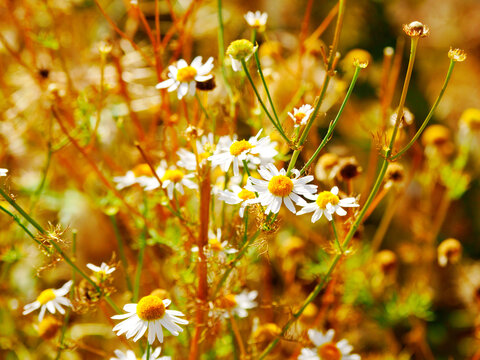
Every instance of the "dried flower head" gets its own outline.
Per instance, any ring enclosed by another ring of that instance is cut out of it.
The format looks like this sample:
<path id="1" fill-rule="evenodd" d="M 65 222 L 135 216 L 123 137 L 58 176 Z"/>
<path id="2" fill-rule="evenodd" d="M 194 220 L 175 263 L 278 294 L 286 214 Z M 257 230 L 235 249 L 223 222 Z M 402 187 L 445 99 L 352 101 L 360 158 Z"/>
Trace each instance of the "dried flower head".
<path id="1" fill-rule="evenodd" d="M 435 124 L 436 125 L 431 125 L 425 129 L 424 133 L 422 137 L 422 142 L 424 146 L 432 145 L 438 147 L 443 145 L 450 141 L 451 135 L 450 129 L 443 125 Z"/>
<path id="2" fill-rule="evenodd" d="M 350 66 L 353 64 L 354 67 L 366 68 L 371 61 L 372 61 L 372 57 L 370 53 L 368 51 L 361 49 L 354 49 L 350 51 L 345 55 L 345 59 L 341 62 L 346 66 Z"/>
<path id="3" fill-rule="evenodd" d="M 205 91 L 210 91 L 214 90 L 216 86 L 215 79 L 214 75 L 212 73 L 212 78 L 206 81 L 202 82 L 196 82 L 196 87 L 198 90 Z"/>
<path id="4" fill-rule="evenodd" d="M 378 252 L 375 258 L 376 263 L 384 274 L 390 274 L 394 272 L 396 270 L 397 266 L 397 257 L 395 253 L 390 250 L 383 250 L 379 252 Z"/>
<path id="5" fill-rule="evenodd" d="M 47 316 L 39 323 L 38 328 L 38 332 L 40 337 L 45 340 L 49 340 L 53 338 L 57 333 L 62 324 L 60 321 L 55 318 L 51 316 Z"/>
<path id="6" fill-rule="evenodd" d="M 448 264 L 455 264 L 460 260 L 462 252 L 462 245 L 458 240 L 453 238 L 449 238 L 441 242 L 437 249 L 437 254 L 438 262 L 440 266 L 444 267 Z"/>
<path id="7" fill-rule="evenodd" d="M 339 158 L 336 154 L 332 153 L 326 153 L 320 157 L 315 167 L 315 175 L 318 180 L 323 181 L 331 179 L 335 177 L 338 163 L 339 163 Z"/>
<path id="8" fill-rule="evenodd" d="M 403 30 L 408 36 L 413 37 L 424 37 L 428 36 L 429 30 L 427 26 L 422 23 L 418 21 L 414 21 L 412 22 L 403 26 Z"/>
<path id="9" fill-rule="evenodd" d="M 404 169 L 402 165 L 397 163 L 392 163 L 388 165 L 385 178 L 385 187 L 390 188 L 388 187 L 403 185 L 403 183 L 405 179 L 405 173 Z"/>
<path id="10" fill-rule="evenodd" d="M 461 49 L 457 48 L 453 49 L 451 47 L 448 53 L 448 57 L 454 61 L 458 62 L 462 62 L 466 60 L 467 56 L 465 51 Z"/>
<path id="11" fill-rule="evenodd" d="M 462 114 L 460 118 L 460 122 L 464 124 L 471 130 L 480 130 L 480 109 L 476 108 L 467 108 Z"/>
<path id="12" fill-rule="evenodd" d="M 361 174 L 363 170 L 354 156 L 341 159 L 338 165 L 338 169 L 337 176 L 340 180 L 345 181 L 351 180 Z"/>

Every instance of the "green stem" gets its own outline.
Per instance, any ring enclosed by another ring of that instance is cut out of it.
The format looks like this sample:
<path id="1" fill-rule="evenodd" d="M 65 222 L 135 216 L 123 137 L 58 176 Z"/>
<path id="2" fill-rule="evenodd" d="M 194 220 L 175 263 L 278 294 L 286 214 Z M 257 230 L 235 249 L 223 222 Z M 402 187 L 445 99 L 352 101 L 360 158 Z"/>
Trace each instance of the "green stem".
<path id="1" fill-rule="evenodd" d="M 207 119 L 211 119 L 210 118 L 207 111 L 203 105 L 200 99 L 197 91 L 196 90 L 195 95 L 196 99 L 202 111 Z"/>
<path id="2" fill-rule="evenodd" d="M 214 292 L 213 293 L 213 297 L 215 297 L 220 290 L 238 261 L 242 258 L 245 253 L 252 242 L 259 236 L 260 232 L 260 230 L 259 230 L 254 234 L 253 234 L 251 238 L 246 241 L 241 249 L 238 253 L 237 255 L 231 262 L 228 269 L 225 272 L 221 278 Z"/>
<path id="3" fill-rule="evenodd" d="M 418 43 L 418 37 L 413 37 L 408 67 L 403 89 L 399 104 L 399 112 L 393 133 L 390 141 L 390 145 L 387 149 L 385 155 L 381 168 L 374 185 L 363 207 L 346 236 L 343 242 L 343 249 L 347 249 L 349 244 L 380 188 L 388 166 L 388 159 L 391 154 L 396 135 L 398 128 L 400 116 L 399 114 L 403 112 L 403 108 L 410 80 L 416 51 L 416 47 Z M 306 299 L 301 307 L 284 326 L 279 336 L 274 339 L 267 347 L 260 356 L 259 360 L 264 359 L 274 348 L 279 341 L 286 333 L 290 327 L 300 316 L 308 305 L 316 298 L 323 288 L 341 258 L 344 254 L 337 254 L 333 259 L 331 264 L 325 275 Z"/>
<path id="4" fill-rule="evenodd" d="M 276 121 L 278 126 L 281 128 L 281 125 L 272 99 L 266 82 L 263 73 L 259 59 L 258 55 L 258 51 L 255 51 L 254 55 L 258 70 L 265 90 L 271 107 Z"/>
<path id="5" fill-rule="evenodd" d="M 316 118 L 324 99 L 328 85 L 334 74 L 334 70 L 332 67 L 335 59 L 341 31 L 345 9 L 345 4 L 346 0 L 339 0 L 339 7 L 335 32 L 330 54 L 325 72 L 325 77 L 320 94 L 316 103 L 315 108 L 304 130 L 296 147 L 297 148 L 292 155 L 290 162 L 287 169 L 287 176 L 289 176 L 297 161 L 303 145 Z"/>
<path id="6" fill-rule="evenodd" d="M 118 250 L 120 258 L 125 274 L 125 278 L 128 290 L 132 292 L 133 289 L 131 281 L 128 270 L 128 264 L 125 253 L 122 239 L 115 216 L 116 215 L 111 215 L 109 216 L 113 226 L 116 239 L 117 239 Z"/>
<path id="7" fill-rule="evenodd" d="M 348 90 L 343 102 L 334 120 L 329 126 L 327 133 L 311 158 L 309 159 L 300 172 L 300 175 L 303 175 L 325 146 L 330 139 L 333 132 L 342 114 L 352 92 L 358 78 L 359 74 L 362 68 L 356 65 L 355 71 Z"/>
<path id="8" fill-rule="evenodd" d="M 271 122 L 288 144 L 290 144 L 290 141 L 283 131 L 283 130 L 276 122 L 272 117 L 268 111 L 257 90 L 249 72 L 244 59 L 242 59 L 241 62 L 246 75 L 250 83 L 259 102 L 267 116 Z"/>
<path id="9" fill-rule="evenodd" d="M 228 94 L 230 99 L 230 116 L 234 116 L 235 112 L 235 108 L 234 95 L 233 91 L 227 79 L 226 71 L 224 63 L 225 50 L 224 43 L 224 29 L 222 11 L 222 0 L 217 0 L 217 4 L 218 28 L 218 45 L 219 53 L 218 57 L 221 68 L 222 75 L 226 88 Z"/>
<path id="10" fill-rule="evenodd" d="M 245 172 L 247 173 L 248 177 L 251 177 L 251 175 L 250 171 L 248 167 L 248 164 L 246 160 L 242 160 L 244 167 Z M 258 197 L 258 192 L 255 191 L 255 196 Z"/>
<path id="11" fill-rule="evenodd" d="M 32 225 L 42 234 L 46 234 L 46 231 L 29 215 L 2 189 L 0 187 L 0 195 L 13 207 Z"/>
<path id="12" fill-rule="evenodd" d="M 453 60 L 451 60 L 443 86 L 430 111 L 425 119 L 423 123 L 415 135 L 407 145 L 400 151 L 394 155 L 390 157 L 391 160 L 395 160 L 405 153 L 415 142 L 418 139 L 429 122 L 433 114 L 442 98 L 447 86 L 453 71 L 454 66 L 456 62 Z"/>
<path id="13" fill-rule="evenodd" d="M 139 292 L 141 277 L 142 270 L 143 266 L 144 254 L 146 246 L 146 228 L 144 228 L 140 237 L 139 242 L 139 249 L 137 261 L 137 265 L 135 277 L 135 281 L 133 295 L 132 300 L 134 303 L 137 302 L 139 296 Z"/>
<path id="14" fill-rule="evenodd" d="M 150 358 L 150 352 L 151 346 L 149 342 L 147 341 L 146 357 L 146 360 L 149 360 Z"/>
<path id="15" fill-rule="evenodd" d="M 331 223 L 335 239 L 335 242 L 341 254 L 345 253 L 344 252 L 343 248 L 339 240 L 338 233 L 337 231 L 334 217 L 332 215 L 332 219 Z"/>
<path id="16" fill-rule="evenodd" d="M 254 27 L 252 30 L 252 34 L 251 39 L 252 44 L 255 44 L 256 39 L 257 31 Z"/>

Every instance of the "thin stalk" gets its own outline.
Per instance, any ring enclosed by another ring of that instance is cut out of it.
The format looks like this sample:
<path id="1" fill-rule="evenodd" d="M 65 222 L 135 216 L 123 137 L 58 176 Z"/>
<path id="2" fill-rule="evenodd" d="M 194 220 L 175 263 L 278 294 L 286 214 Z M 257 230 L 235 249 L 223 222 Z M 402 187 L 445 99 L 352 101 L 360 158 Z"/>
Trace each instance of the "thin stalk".
<path id="1" fill-rule="evenodd" d="M 142 271 L 143 265 L 144 256 L 146 245 L 147 230 L 146 225 L 143 229 L 139 239 L 139 248 L 135 278 L 134 288 L 133 291 L 132 302 L 136 303 L 138 299 L 139 295 L 139 291 Z M 144 201 L 145 211 L 144 210 L 145 216 L 148 208 L 146 198 L 145 196 Z"/>
<path id="2" fill-rule="evenodd" d="M 125 278 L 128 290 L 132 292 L 133 289 L 131 281 L 128 270 L 128 264 L 125 253 L 122 239 L 115 216 L 116 215 L 110 215 L 110 219 L 112 223 L 114 230 L 115 236 L 117 240 L 118 250 L 120 258 L 125 274 Z"/>
<path id="3" fill-rule="evenodd" d="M 231 311 L 230 314 L 231 327 L 236 339 L 239 349 L 240 355 L 240 359 L 244 360 L 245 358 L 246 360 L 246 352 L 244 343 L 240 334 L 238 326 L 234 318 L 234 316 Z"/>
<path id="4" fill-rule="evenodd" d="M 346 236 L 343 242 L 343 249 L 347 248 L 355 233 L 382 184 L 388 165 L 388 160 L 392 150 L 399 124 L 400 114 L 403 114 L 403 108 L 411 76 L 418 41 L 418 37 L 411 37 L 412 43 L 408 67 L 403 89 L 399 104 L 396 124 L 391 138 L 389 147 L 386 150 L 383 162 L 373 188 L 370 193 L 363 207 Z M 344 254 L 337 254 L 333 259 L 331 264 L 325 275 L 306 299 L 301 307 L 284 326 L 279 336 L 274 339 L 267 347 L 260 356 L 259 360 L 264 359 L 274 348 L 279 341 L 286 333 L 292 324 L 298 319 L 305 309 L 318 295 L 323 288 L 341 258 Z"/>
<path id="5" fill-rule="evenodd" d="M 214 292 L 213 293 L 213 297 L 217 296 L 216 295 L 220 290 L 227 279 L 229 275 L 234 268 L 236 264 L 243 256 L 252 242 L 259 236 L 260 232 L 260 230 L 259 230 L 247 241 L 246 241 L 241 249 L 237 254 L 237 256 L 233 259 L 229 265 L 229 267 L 225 272 L 221 278 Z"/>
<path id="6" fill-rule="evenodd" d="M 335 242 L 341 254 L 345 253 L 344 252 L 343 248 L 339 240 L 338 233 L 336 227 L 335 220 L 332 216 L 332 220 L 331 223 L 335 239 Z"/>
<path id="7" fill-rule="evenodd" d="M 227 79 L 226 71 L 224 63 L 225 50 L 224 41 L 224 29 L 222 11 L 222 0 L 217 0 L 218 29 L 218 45 L 219 53 L 218 57 L 221 68 L 222 75 L 226 88 L 228 94 L 230 99 L 230 116 L 234 117 L 235 111 L 235 107 L 234 96 L 233 91 Z"/>
<path id="8" fill-rule="evenodd" d="M 283 131 L 283 130 L 276 122 L 272 117 L 268 111 L 257 90 L 249 72 L 244 59 L 242 59 L 241 62 L 246 75 L 250 83 L 259 102 L 267 116 L 271 122 L 288 144 L 290 144 L 290 141 Z"/>
<path id="9" fill-rule="evenodd" d="M 243 243 L 245 244 L 248 238 L 248 206 L 246 206 L 246 208 L 244 210 L 244 230 Z"/>
<path id="10" fill-rule="evenodd" d="M 149 342 L 147 342 L 146 356 L 146 360 L 149 360 L 150 358 L 150 352 L 151 346 Z"/>
<path id="11" fill-rule="evenodd" d="M 354 87 L 358 78 L 360 72 L 362 68 L 356 65 L 355 71 L 348 90 L 343 101 L 339 110 L 334 120 L 329 126 L 328 130 L 322 141 L 314 153 L 304 166 L 300 172 L 300 175 L 303 175 L 325 146 L 330 139 L 333 132 L 338 122 L 351 95 Z"/>
<path id="12" fill-rule="evenodd" d="M 203 105 L 198 95 L 198 93 L 196 90 L 195 95 L 196 99 L 202 111 L 207 119 L 210 119 L 210 116 L 209 116 L 207 111 Z"/>
<path id="13" fill-rule="evenodd" d="M 254 28 L 253 27 L 251 39 L 252 44 L 255 44 L 257 32 L 258 31 Z"/>
<path id="14" fill-rule="evenodd" d="M 292 155 L 287 171 L 287 176 L 289 176 L 291 171 L 294 167 L 301 151 L 302 147 L 315 120 L 319 111 L 326 93 L 327 88 L 331 78 L 334 74 L 334 70 L 332 67 L 335 59 L 341 31 L 345 9 L 345 4 L 346 0 L 339 0 L 339 7 L 337 20 L 334 37 L 331 48 L 331 51 L 325 71 L 325 77 L 320 94 L 316 103 L 315 108 L 304 130 L 296 147 L 297 148 Z"/>
<path id="15" fill-rule="evenodd" d="M 392 160 L 394 160 L 403 155 L 416 141 L 420 136 L 430 120 L 433 114 L 442 98 L 447 86 L 453 71 L 456 62 L 452 59 L 450 63 L 444 83 L 441 90 L 434 103 L 430 111 L 425 119 L 423 123 L 415 135 L 411 140 L 404 148 L 394 155 L 389 158 Z"/>
<path id="16" fill-rule="evenodd" d="M 6 194 L 4 190 L 0 188 L 0 195 L 17 211 L 32 225 L 42 234 L 46 234 L 46 231 L 28 214 L 7 194 Z M 24 226 L 21 227 L 24 228 Z"/>
<path id="17" fill-rule="evenodd" d="M 258 51 L 255 51 L 254 55 L 258 70 L 259 70 L 259 74 L 266 92 L 267 96 L 269 102 L 278 126 L 281 127 L 281 126 L 277 113 L 266 82 L 263 73 L 259 59 L 258 55 Z"/>

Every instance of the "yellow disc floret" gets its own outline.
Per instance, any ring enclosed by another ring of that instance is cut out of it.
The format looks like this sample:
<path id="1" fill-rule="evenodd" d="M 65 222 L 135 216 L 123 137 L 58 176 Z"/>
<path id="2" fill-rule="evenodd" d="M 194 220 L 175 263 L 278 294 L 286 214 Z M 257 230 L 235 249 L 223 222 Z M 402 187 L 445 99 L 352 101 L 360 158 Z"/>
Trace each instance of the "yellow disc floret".
<path id="1" fill-rule="evenodd" d="M 190 66 L 186 66 L 186 67 L 178 69 L 176 79 L 181 82 L 190 82 L 195 80 L 195 76 L 197 75 L 197 71 L 194 67 Z"/>
<path id="2" fill-rule="evenodd" d="M 140 299 L 137 305 L 136 313 L 140 319 L 147 321 L 157 320 L 163 318 L 166 311 L 165 305 L 160 297 L 153 295 L 149 295 Z"/>
<path id="3" fill-rule="evenodd" d="M 223 247 L 221 242 L 216 237 L 214 238 L 210 238 L 208 241 L 209 244 L 212 250 L 216 251 L 220 251 L 223 250 Z"/>
<path id="4" fill-rule="evenodd" d="M 305 117 L 307 115 L 303 112 L 298 112 L 294 115 L 295 121 L 298 124 L 300 124 Z"/>
<path id="5" fill-rule="evenodd" d="M 41 305 L 45 305 L 48 302 L 55 299 L 56 297 L 55 293 L 54 293 L 53 289 L 48 289 L 43 291 L 42 291 L 38 297 L 37 296 L 37 300 Z"/>
<path id="6" fill-rule="evenodd" d="M 184 175 L 184 174 L 181 170 L 175 169 L 168 169 L 170 170 L 166 170 L 164 176 L 162 177 L 162 181 L 171 180 L 169 181 L 175 182 L 179 182 L 183 179 Z"/>
<path id="7" fill-rule="evenodd" d="M 231 155 L 236 156 L 240 155 L 243 152 L 252 148 L 254 147 L 246 140 L 242 140 L 240 141 L 234 141 L 230 147 L 230 151 Z"/>
<path id="8" fill-rule="evenodd" d="M 268 185 L 268 189 L 270 193 L 276 196 L 283 197 L 287 196 L 292 192 L 294 185 L 291 179 L 288 177 L 284 175 L 276 175 L 278 176 L 273 176 Z"/>
<path id="9" fill-rule="evenodd" d="M 334 206 L 338 204 L 340 200 L 338 196 L 329 191 L 324 191 L 320 193 L 319 192 L 316 202 L 320 209 L 325 209 L 327 205 L 329 203 Z"/>
<path id="10" fill-rule="evenodd" d="M 326 343 L 318 348 L 318 354 L 321 360 L 339 360 L 342 358 L 342 354 L 336 345 L 337 344 L 331 343 Z"/>
<path id="11" fill-rule="evenodd" d="M 252 54 L 255 50 L 253 43 L 248 40 L 244 39 L 240 39 L 242 40 L 236 40 L 231 43 L 227 49 L 227 50 L 226 54 L 231 56 L 235 59 L 240 60 L 245 59 Z"/>
<path id="12" fill-rule="evenodd" d="M 255 198 L 255 193 L 251 191 L 244 189 L 243 189 L 238 193 L 238 197 L 243 200 L 247 200 Z"/>

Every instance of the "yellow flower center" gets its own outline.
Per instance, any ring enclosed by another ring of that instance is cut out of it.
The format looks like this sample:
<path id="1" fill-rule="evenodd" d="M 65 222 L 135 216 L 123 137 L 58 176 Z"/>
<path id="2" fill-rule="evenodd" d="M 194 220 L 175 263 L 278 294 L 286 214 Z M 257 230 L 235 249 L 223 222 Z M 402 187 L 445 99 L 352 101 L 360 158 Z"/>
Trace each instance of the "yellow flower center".
<path id="1" fill-rule="evenodd" d="M 167 169 L 162 179 L 162 181 L 171 180 L 169 181 L 175 182 L 179 182 L 183 179 L 184 175 L 185 174 L 181 171 L 177 169 L 169 169 L 168 171 Z"/>
<path id="2" fill-rule="evenodd" d="M 177 74 L 177 80 L 181 82 L 189 82 L 194 81 L 196 74 L 197 76 L 197 71 L 194 67 L 190 66 L 189 66 L 182 68 L 178 69 Z"/>
<path id="3" fill-rule="evenodd" d="M 208 240 L 210 246 L 212 250 L 216 251 L 220 251 L 224 248 L 223 247 L 220 241 L 216 238 L 212 238 Z"/>
<path id="4" fill-rule="evenodd" d="M 294 115 L 295 121 L 298 124 L 300 124 L 306 115 L 306 114 L 302 112 L 298 112 Z"/>
<path id="5" fill-rule="evenodd" d="M 236 156 L 240 155 L 242 152 L 250 149 L 254 147 L 246 140 L 242 140 L 240 141 L 234 141 L 230 147 L 230 151 L 231 155 Z"/>
<path id="6" fill-rule="evenodd" d="M 276 175 L 278 176 L 273 176 L 268 185 L 268 189 L 270 193 L 276 196 L 283 197 L 287 196 L 292 192 L 294 185 L 292 181 L 289 177 L 282 175 Z"/>
<path id="7" fill-rule="evenodd" d="M 227 294 L 220 299 L 219 302 L 220 307 L 224 308 L 225 309 L 230 309 L 234 308 L 237 304 L 234 294 Z"/>
<path id="8" fill-rule="evenodd" d="M 255 196 L 254 192 L 244 189 L 243 189 L 238 193 L 238 197 L 243 200 L 247 200 L 255 198 Z"/>
<path id="9" fill-rule="evenodd" d="M 144 163 L 145 164 L 139 164 L 134 167 L 132 171 L 136 177 L 143 176 L 152 176 L 152 172 L 150 167 L 148 164 Z"/>
<path id="10" fill-rule="evenodd" d="M 53 289 L 48 289 L 43 291 L 42 291 L 38 297 L 37 296 L 37 300 L 41 305 L 45 305 L 48 302 L 55 299 L 56 297 L 55 293 L 54 293 Z"/>
<path id="11" fill-rule="evenodd" d="M 321 360 L 339 360 L 342 358 L 342 354 L 335 344 L 333 343 L 326 343 L 318 348 L 318 354 Z"/>
<path id="12" fill-rule="evenodd" d="M 324 191 L 319 194 L 317 199 L 316 200 L 317 205 L 322 209 L 325 209 L 328 203 L 329 203 L 334 206 L 338 204 L 340 200 L 338 196 L 335 195 L 329 191 Z"/>
<path id="13" fill-rule="evenodd" d="M 137 305 L 137 309 L 136 311 L 139 318 L 146 321 L 150 321 L 160 319 L 165 315 L 166 309 L 161 298 L 157 296 L 153 295 L 149 295 L 140 299 Z"/>

